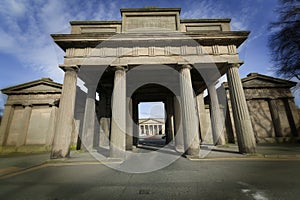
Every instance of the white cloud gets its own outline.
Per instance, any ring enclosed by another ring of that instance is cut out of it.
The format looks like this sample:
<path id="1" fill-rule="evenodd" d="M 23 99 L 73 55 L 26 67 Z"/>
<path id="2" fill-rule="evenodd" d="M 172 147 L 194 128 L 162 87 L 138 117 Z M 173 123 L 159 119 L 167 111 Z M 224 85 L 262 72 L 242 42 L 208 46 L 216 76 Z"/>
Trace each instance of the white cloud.
<path id="1" fill-rule="evenodd" d="M 2 52 L 10 54 L 20 61 L 23 65 L 44 76 L 49 76 L 56 81 L 62 82 L 63 75 L 62 71 L 58 68 L 58 64 L 63 63 L 63 57 L 64 53 L 56 47 L 50 35 L 52 33 L 70 33 L 70 28 L 69 21 L 74 20 L 103 19 L 113 18 L 117 9 L 115 3 L 111 3 L 105 4 L 101 3 L 89 2 L 89 1 L 82 3 L 82 6 L 78 5 L 73 5 L 72 2 L 56 0 L 40 1 L 17 1 L 5 0 L 0 2 L 0 7 L 1 11 L 0 16 L 1 23 L 0 32 L 0 38 L 5 38 L 0 45 L 0 53 Z"/>
<path id="2" fill-rule="evenodd" d="M 0 45 L 0 52 L 8 53 L 14 56 L 26 66 L 40 72 L 45 76 L 49 76 L 58 81 L 62 82 L 62 71 L 56 66 L 63 62 L 63 52 L 56 47 L 53 47 L 54 43 L 50 36 L 51 33 L 69 33 L 70 29 L 69 21 L 74 20 L 102 20 L 119 18 L 119 10 L 120 2 L 115 1 L 103 3 L 104 2 L 91 2 L 93 1 L 77 2 L 56 0 L 40 1 L 17 1 L 5 0 L 0 2 L 0 7 L 1 11 L 0 16 L 1 23 L 0 32 L 0 37 L 5 38 Z M 247 26 L 246 19 L 249 15 L 250 8 L 242 11 L 243 14 L 229 13 L 223 8 L 221 4 L 217 4 L 213 1 L 200 1 L 202 2 L 193 1 L 188 7 L 189 9 L 183 10 L 181 18 L 210 18 L 212 17 L 221 18 L 233 16 L 232 27 L 235 29 L 245 29 Z"/>

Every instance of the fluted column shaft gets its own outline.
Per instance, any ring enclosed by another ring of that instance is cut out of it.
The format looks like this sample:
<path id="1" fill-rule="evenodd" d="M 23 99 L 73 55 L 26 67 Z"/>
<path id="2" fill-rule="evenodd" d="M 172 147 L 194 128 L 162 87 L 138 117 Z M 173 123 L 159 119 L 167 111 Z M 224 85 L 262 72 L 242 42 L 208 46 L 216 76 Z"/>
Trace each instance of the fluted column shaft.
<path id="1" fill-rule="evenodd" d="M 212 84 L 208 85 L 208 91 L 210 99 L 210 108 L 211 118 L 211 122 L 213 137 L 213 141 L 215 145 L 224 145 L 225 143 L 225 139 L 222 128 L 224 124 L 222 119 L 220 109 L 219 102 L 215 86 L 215 84 Z"/>
<path id="2" fill-rule="evenodd" d="M 239 64 L 232 64 L 228 67 L 227 76 L 229 89 L 233 115 L 235 123 L 236 132 L 238 143 L 240 153 L 256 153 L 256 146 L 254 134 L 249 113 L 241 81 L 238 70 Z"/>
<path id="3" fill-rule="evenodd" d="M 96 85 L 88 84 L 86 84 L 88 90 L 85 107 L 84 117 L 83 124 L 82 141 L 83 145 L 83 149 L 86 151 L 92 150 L 93 146 L 94 133 L 95 129 L 95 105 Z"/>
<path id="4" fill-rule="evenodd" d="M 191 66 L 189 65 L 182 65 L 181 69 L 180 70 L 180 81 L 181 103 L 181 108 L 183 127 L 184 144 L 185 152 L 188 155 L 195 156 L 199 156 L 200 147 L 198 131 L 199 131 L 199 127 L 197 114 L 197 110 L 193 93 L 193 91 L 190 72 Z"/>
<path id="5" fill-rule="evenodd" d="M 51 153 L 51 158 L 63 158 L 69 156 L 70 150 L 71 139 L 73 128 L 74 113 L 75 105 L 76 90 L 77 74 L 77 70 L 78 70 L 77 66 L 69 66 L 64 68 L 65 72 L 64 81 L 60 101 L 58 115 L 58 119 L 56 124 L 54 140 Z"/>
<path id="6" fill-rule="evenodd" d="M 112 117 L 111 130 L 110 153 L 110 157 L 117 158 L 122 158 L 125 154 L 125 149 L 126 143 L 125 145 L 126 137 L 126 83 L 126 73 L 125 68 L 121 66 L 119 66 L 115 67 L 114 87 L 112 97 Z"/>

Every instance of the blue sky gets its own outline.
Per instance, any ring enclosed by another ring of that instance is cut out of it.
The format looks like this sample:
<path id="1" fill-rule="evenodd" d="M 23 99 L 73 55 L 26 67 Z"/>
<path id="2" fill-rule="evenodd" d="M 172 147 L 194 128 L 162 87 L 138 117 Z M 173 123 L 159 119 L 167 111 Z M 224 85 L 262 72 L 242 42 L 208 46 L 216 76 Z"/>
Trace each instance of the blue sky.
<path id="1" fill-rule="evenodd" d="M 57 66 L 63 62 L 64 52 L 57 47 L 50 36 L 51 33 L 70 33 L 70 28 L 69 21 L 76 20 L 121 20 L 119 8 L 134 8 L 147 6 L 170 7 L 181 7 L 181 18 L 232 18 L 231 22 L 232 30 L 251 30 L 250 38 L 239 48 L 240 57 L 245 63 L 240 69 L 241 77 L 245 77 L 249 72 L 256 72 L 268 75 L 274 75 L 270 68 L 272 64 L 269 57 L 269 51 L 266 45 L 269 31 L 268 26 L 270 22 L 276 20 L 276 15 L 274 11 L 278 4 L 277 0 L 180 0 L 136 0 L 98 1 L 94 0 L 90 1 L 74 0 L 19 0 L 1 0 L 0 5 L 0 88 L 4 88 L 10 86 L 45 77 L 51 77 L 54 81 L 62 83 L 63 77 L 63 73 Z M 0 107 L 3 107 L 5 99 L 2 94 L 0 97 Z M 300 101 L 297 97 L 297 104 L 300 105 Z"/>

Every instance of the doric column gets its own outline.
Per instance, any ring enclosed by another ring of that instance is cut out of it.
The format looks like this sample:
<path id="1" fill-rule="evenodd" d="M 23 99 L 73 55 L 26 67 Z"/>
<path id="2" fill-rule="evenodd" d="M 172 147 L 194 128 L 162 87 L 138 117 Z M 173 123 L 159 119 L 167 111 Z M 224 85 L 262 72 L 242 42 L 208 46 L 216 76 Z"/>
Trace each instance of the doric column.
<path id="1" fill-rule="evenodd" d="M 199 141 L 198 130 L 199 132 L 198 123 L 197 111 L 194 98 L 192 85 L 191 76 L 190 72 L 191 66 L 187 64 L 183 64 L 179 70 L 180 74 L 180 81 L 181 103 L 181 108 L 182 118 L 184 142 L 185 153 L 188 155 L 195 156 L 199 156 L 200 146 Z"/>
<path id="2" fill-rule="evenodd" d="M 4 113 L 2 119 L 2 120 L 0 128 L 0 146 L 4 146 L 6 142 L 8 135 L 12 118 L 14 110 L 14 107 L 11 105 L 5 105 Z"/>
<path id="3" fill-rule="evenodd" d="M 30 120 L 32 109 L 32 105 L 28 104 L 22 106 L 24 107 L 24 108 L 22 121 L 20 123 L 22 124 L 21 127 L 22 132 L 17 139 L 17 141 L 16 146 L 18 147 L 24 145 L 25 145 L 26 141 L 27 134 L 29 126 Z"/>
<path id="4" fill-rule="evenodd" d="M 238 70 L 239 64 L 231 64 L 228 68 L 227 75 L 228 83 L 233 114 L 234 119 L 238 143 L 240 153 L 256 153 L 256 144 L 250 117 L 245 97 L 241 81 Z"/>
<path id="5" fill-rule="evenodd" d="M 73 129 L 74 111 L 75 106 L 76 88 L 77 75 L 78 67 L 76 66 L 61 66 L 65 72 L 64 81 L 60 101 L 58 115 L 58 119 L 56 124 L 54 140 L 51 153 L 51 159 L 68 157 L 70 152 L 71 137 Z"/>
<path id="6" fill-rule="evenodd" d="M 87 83 L 85 84 L 88 89 L 87 97 L 86 99 L 84 116 L 83 125 L 82 139 L 83 149 L 86 151 L 92 150 L 93 146 L 93 142 L 95 129 L 95 98 L 97 85 Z"/>
<path id="7" fill-rule="evenodd" d="M 214 82 L 213 84 L 208 85 L 208 91 L 210 99 L 210 108 L 211 120 L 211 124 L 213 136 L 213 143 L 216 145 L 224 145 L 225 143 L 225 138 L 223 132 L 223 127 L 224 123 L 223 122 L 220 110 L 219 102 L 215 86 Z"/>
<path id="8" fill-rule="evenodd" d="M 125 151 L 126 129 L 126 108 L 125 110 L 126 102 L 126 74 L 125 67 L 121 66 L 116 66 L 115 69 L 114 86 L 112 98 L 112 117 L 111 130 L 110 153 L 110 157 L 117 158 L 121 158 L 125 155 Z"/>

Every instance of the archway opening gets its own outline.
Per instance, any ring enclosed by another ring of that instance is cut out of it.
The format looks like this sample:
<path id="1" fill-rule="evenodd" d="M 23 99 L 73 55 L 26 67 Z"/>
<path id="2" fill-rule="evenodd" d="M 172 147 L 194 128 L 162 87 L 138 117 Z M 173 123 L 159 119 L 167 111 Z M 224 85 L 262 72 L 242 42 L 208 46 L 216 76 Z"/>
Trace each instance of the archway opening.
<path id="1" fill-rule="evenodd" d="M 139 127 L 138 136 L 138 144 L 140 145 L 159 146 L 164 146 L 166 143 L 166 117 L 165 106 L 164 102 L 160 101 L 156 102 L 143 102 L 139 103 L 138 108 L 138 114 L 139 118 L 138 123 Z"/>

